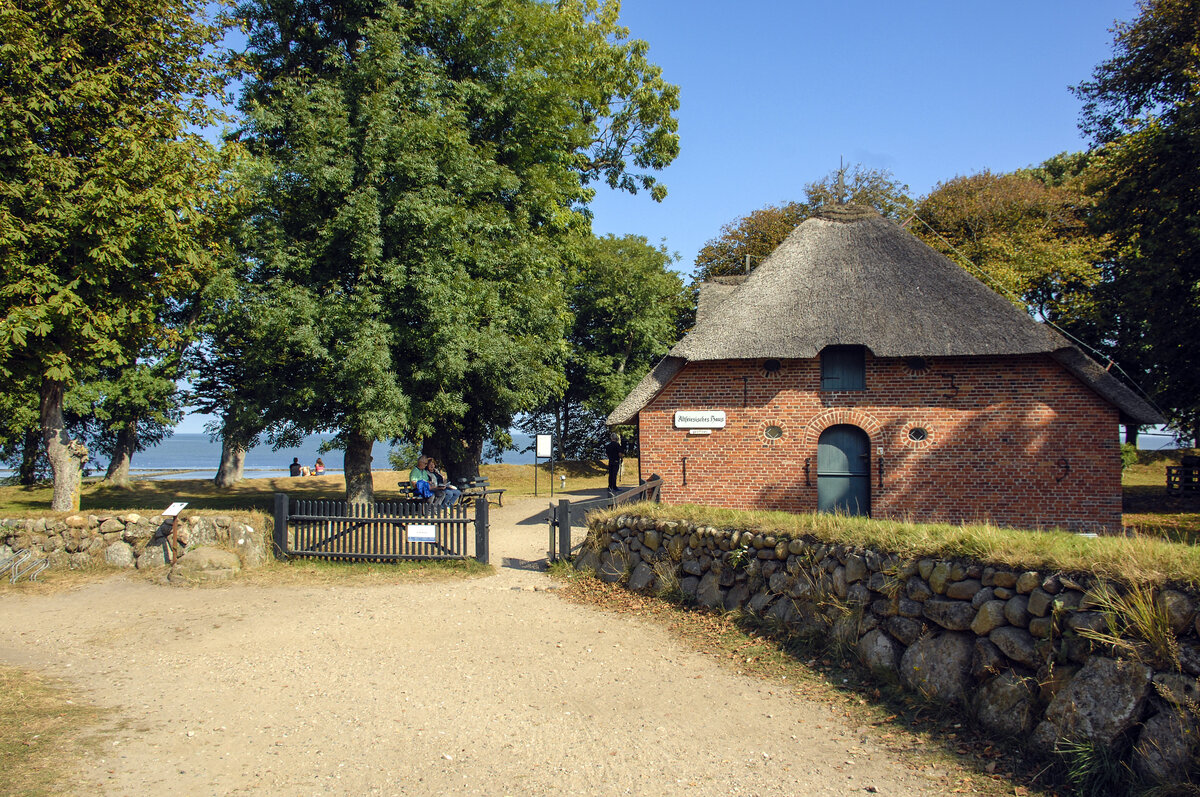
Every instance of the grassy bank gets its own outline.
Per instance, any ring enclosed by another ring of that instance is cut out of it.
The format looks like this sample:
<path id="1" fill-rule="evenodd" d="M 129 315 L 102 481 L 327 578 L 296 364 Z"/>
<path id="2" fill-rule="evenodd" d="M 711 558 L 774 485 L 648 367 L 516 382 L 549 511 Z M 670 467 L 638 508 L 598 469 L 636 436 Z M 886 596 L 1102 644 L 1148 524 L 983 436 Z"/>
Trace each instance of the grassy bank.
<path id="1" fill-rule="evenodd" d="M 239 510 L 272 512 L 274 492 L 285 492 L 296 498 L 336 500 L 345 499 L 345 480 L 340 474 L 314 477 L 246 479 L 231 488 L 219 489 L 208 479 L 138 480 L 125 487 L 106 485 L 96 479 L 85 482 L 81 498 L 81 511 L 87 513 L 136 510 L 143 513 L 166 507 L 175 501 L 184 501 L 194 510 Z M 52 495 L 49 484 L 30 487 L 0 484 L 0 516 L 17 517 L 46 514 Z M 533 465 L 493 464 L 481 466 L 481 476 L 490 479 L 490 487 L 507 490 L 506 497 L 534 496 L 535 473 Z M 607 486 L 607 474 L 602 466 L 592 463 L 558 463 L 554 470 L 555 490 L 562 486 L 561 476 L 566 476 L 566 489 L 573 491 L 601 489 Z M 372 473 L 377 501 L 398 500 L 397 484 L 407 480 L 407 472 L 379 470 Z M 538 495 L 547 495 L 550 488 L 550 468 L 542 464 L 537 472 Z M 628 459 L 620 485 L 637 485 L 637 461 Z"/>
<path id="2" fill-rule="evenodd" d="M 781 512 L 731 510 L 694 505 L 667 505 L 644 503 L 600 513 L 600 518 L 632 513 L 662 520 L 680 520 L 697 525 L 746 530 L 778 538 L 810 537 L 830 543 L 856 545 L 894 553 L 907 558 L 946 558 L 965 557 L 1018 570 L 1060 570 L 1070 572 L 1091 572 L 1122 583 L 1158 585 L 1172 583 L 1200 589 L 1200 547 L 1145 535 L 1113 536 L 1092 538 L 1066 532 L 1015 530 L 986 525 L 921 524 L 823 514 L 792 514 Z"/>

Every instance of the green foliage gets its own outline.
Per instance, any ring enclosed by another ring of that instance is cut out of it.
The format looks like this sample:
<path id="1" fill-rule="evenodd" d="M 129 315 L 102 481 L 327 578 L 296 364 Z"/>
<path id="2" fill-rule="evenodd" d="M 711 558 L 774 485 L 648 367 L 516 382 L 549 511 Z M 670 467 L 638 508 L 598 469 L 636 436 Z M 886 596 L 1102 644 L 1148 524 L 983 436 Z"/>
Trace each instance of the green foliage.
<path id="1" fill-rule="evenodd" d="M 1059 323 L 1089 319 L 1094 314 L 1093 293 L 1103 274 L 1098 266 L 1107 242 L 1090 231 L 1086 215 L 1092 200 L 1083 190 L 1078 176 L 1069 177 L 1065 154 L 1036 169 L 1000 175 L 986 171 L 969 177 L 958 177 L 939 185 L 918 204 L 911 231 L 1002 294 L 1038 316 Z"/>
<path id="2" fill-rule="evenodd" d="M 1123 443 L 1121 447 L 1121 454 L 1122 470 L 1139 463 L 1138 449 L 1136 445 L 1131 443 Z"/>
<path id="3" fill-rule="evenodd" d="M 691 301 L 680 276 L 670 268 L 675 259 L 664 247 L 654 247 L 642 236 L 587 238 L 567 267 L 565 285 L 570 320 L 564 366 L 565 386 L 562 394 L 543 403 L 518 424 L 528 434 L 554 433 L 560 459 L 591 460 L 602 458 L 608 434 L 604 419 L 677 340 L 680 316 L 690 311 Z"/>
<path id="4" fill-rule="evenodd" d="M 871 170 L 857 163 L 843 179 L 844 187 L 839 184 L 839 172 L 832 172 L 820 181 L 805 186 L 805 200 L 764 207 L 723 226 L 719 236 L 708 241 L 698 254 L 695 262 L 697 283 L 709 280 L 713 277 L 746 273 L 748 255 L 751 269 L 771 253 L 799 224 L 827 205 L 841 201 L 872 206 L 884 217 L 900 220 L 910 213 L 914 202 L 908 195 L 908 186 L 898 182 L 888 170 Z"/>
<path id="5" fill-rule="evenodd" d="M 0 374 L 11 377 L 26 375 L 69 383 L 86 364 L 119 364 L 130 359 L 129 342 L 169 341 L 173 333 L 159 322 L 165 300 L 194 291 L 206 275 L 213 206 L 229 190 L 221 184 L 222 160 L 210 144 L 185 130 L 211 122 L 215 116 L 203 99 L 221 90 L 223 73 L 204 51 L 218 41 L 222 28 L 200 20 L 203 3 L 133 0 L 123 3 L 11 3 L 0 9 L 0 57 L 6 76 L 0 83 L 0 125 L 5 131 L 0 164 Z"/>
<path id="6" fill-rule="evenodd" d="M 376 1 L 347 8 L 299 3 L 249 2 L 241 8 L 251 36 L 248 60 L 256 71 L 241 104 L 249 122 L 241 137 L 267 167 L 260 182 L 261 203 L 251 222 L 245 257 L 256 300 L 271 306 L 258 311 L 279 334 L 271 335 L 289 372 L 261 416 L 285 433 L 334 430 L 339 444 L 400 437 L 421 442 L 458 476 L 477 468 L 482 445 L 510 426 L 513 418 L 561 390 L 566 308 L 561 276 L 565 253 L 587 222 L 582 210 L 596 181 L 661 198 L 664 191 L 651 174 L 675 157 L 677 92 L 646 59 L 646 43 L 627 40 L 614 3 L 506 1 L 482 5 L 454 0 L 431 0 L 416 5 Z"/>
<path id="7" fill-rule="evenodd" d="M 1107 745 L 1084 741 L 1065 740 L 1058 743 L 1055 750 L 1065 771 L 1064 779 L 1071 789 L 1073 794 L 1079 797 L 1114 797 L 1131 794 L 1135 781 L 1133 773 L 1117 751 Z"/>
<path id="8" fill-rule="evenodd" d="M 120 2 L 9 2 L 0 7 L 0 129 L 5 130 L 0 151 L 0 375 L 11 384 L 36 385 L 40 398 L 40 424 L 55 477 L 54 509 L 70 509 L 77 503 L 80 447 L 68 437 L 62 413 L 65 392 L 90 370 L 130 363 L 148 346 L 178 348 L 187 332 L 166 321 L 172 300 L 182 301 L 197 291 L 212 271 L 211 249 L 223 214 L 237 199 L 236 186 L 226 179 L 225 166 L 237 147 L 219 152 L 195 132 L 219 118 L 207 101 L 222 93 L 227 73 L 209 54 L 223 36 L 224 22 L 204 20 L 205 4 L 197 1 L 131 0 Z"/>
<path id="9" fill-rule="evenodd" d="M 1096 67 L 1092 78 L 1073 89 L 1086 102 L 1081 121 L 1096 145 L 1096 167 L 1092 187 L 1098 198 L 1094 224 L 1111 239 L 1106 279 L 1100 298 L 1100 324 L 1095 336 L 1140 380 L 1145 379 L 1175 428 L 1194 436 L 1200 433 L 1200 358 L 1194 343 L 1200 329 L 1200 172 L 1194 167 L 1200 158 L 1200 6 L 1197 0 L 1155 0 L 1140 5 L 1137 19 L 1116 26 L 1113 57 Z"/>

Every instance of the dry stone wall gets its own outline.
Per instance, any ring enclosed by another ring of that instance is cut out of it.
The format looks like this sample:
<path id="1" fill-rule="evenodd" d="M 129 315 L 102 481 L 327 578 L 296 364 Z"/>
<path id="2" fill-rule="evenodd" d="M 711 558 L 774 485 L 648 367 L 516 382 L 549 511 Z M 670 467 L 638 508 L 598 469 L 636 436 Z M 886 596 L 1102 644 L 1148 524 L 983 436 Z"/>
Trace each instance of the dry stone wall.
<path id="1" fill-rule="evenodd" d="M 133 512 L 113 515 L 73 515 L 61 518 L 0 519 L 0 562 L 27 549 L 38 559 L 48 559 L 50 568 L 84 568 L 104 565 L 120 568 L 148 568 L 165 567 L 170 563 L 171 517 L 145 516 Z M 265 563 L 269 552 L 267 536 L 260 530 L 224 515 L 192 515 L 179 518 L 177 533 L 179 558 L 181 562 L 191 553 L 201 549 L 222 548 L 235 552 L 240 567 L 254 567 Z"/>
<path id="2" fill-rule="evenodd" d="M 933 700 L 958 705 L 992 732 L 1029 742 L 1037 751 L 1052 752 L 1064 742 L 1082 742 L 1104 746 L 1129 756 L 1130 764 L 1145 779 L 1170 781 L 1186 770 L 1196 749 L 1200 664 L 1200 620 L 1195 596 L 1179 590 L 1163 590 L 1155 598 L 1170 625 L 1178 661 L 1148 665 L 1146 656 L 1116 657 L 1113 646 L 1091 641 L 1086 631 L 1108 629 L 1107 607 L 1101 607 L 1102 585 L 1088 575 L 1013 570 L 976 561 L 903 558 L 888 552 L 630 515 L 593 521 L 576 568 L 593 570 L 602 578 L 640 592 L 677 592 L 713 610 L 744 610 L 775 624 L 855 652 L 863 666 Z"/>

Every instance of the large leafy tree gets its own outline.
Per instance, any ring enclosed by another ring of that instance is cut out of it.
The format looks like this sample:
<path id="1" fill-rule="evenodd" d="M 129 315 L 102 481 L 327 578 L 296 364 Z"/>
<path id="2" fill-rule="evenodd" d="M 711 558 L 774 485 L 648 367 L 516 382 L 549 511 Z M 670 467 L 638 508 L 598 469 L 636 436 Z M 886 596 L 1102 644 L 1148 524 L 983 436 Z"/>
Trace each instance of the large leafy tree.
<path id="1" fill-rule="evenodd" d="M 208 52 L 220 39 L 222 26 L 204 20 L 204 4 L 194 0 L 13 0 L 0 6 L 0 181 L 0 374 L 8 386 L 37 385 L 41 431 L 54 477 L 53 510 L 78 507 L 80 464 L 88 454 L 64 427 L 63 396 L 87 368 L 127 364 L 148 342 L 175 345 L 175 332 L 161 321 L 167 299 L 191 293 L 209 272 L 210 221 L 221 196 L 221 160 L 213 146 L 192 131 L 213 121 L 215 112 L 205 100 L 222 90 L 224 73 Z"/>
<path id="2" fill-rule="evenodd" d="M 913 208 L 913 201 L 908 194 L 908 186 L 901 183 L 887 170 L 871 169 L 856 163 L 848 172 L 841 170 L 832 172 L 819 181 L 805 185 L 805 200 L 766 206 L 723 226 L 719 235 L 707 242 L 698 254 L 695 262 L 697 283 L 713 277 L 745 273 L 766 257 L 801 223 L 826 205 L 841 202 L 869 205 L 888 218 L 903 220 Z"/>
<path id="3" fill-rule="evenodd" d="M 519 424 L 526 433 L 554 433 L 559 459 L 596 459 L 602 457 L 606 436 L 605 418 L 678 339 L 680 317 L 690 312 L 692 300 L 678 273 L 670 268 L 675 259 L 665 248 L 651 246 L 643 236 L 589 238 L 569 265 L 566 277 L 566 291 L 571 320 L 568 331 L 563 393 L 547 399 Z"/>
<path id="4" fill-rule="evenodd" d="M 1153 387 L 1156 400 L 1166 411 L 1174 427 L 1200 442 L 1200 349 L 1194 344 L 1200 334 L 1200 168 L 1200 33 L 1200 0 L 1148 0 L 1140 5 L 1137 19 L 1116 25 L 1113 57 L 1096 67 L 1091 78 L 1073 89 L 1085 103 L 1081 126 L 1094 138 L 1096 166 L 1094 188 L 1098 196 L 1096 223 L 1111 239 L 1109 270 L 1101 295 L 1102 335 L 1118 352 L 1130 355 Z"/>
<path id="5" fill-rule="evenodd" d="M 646 59 L 647 48 L 617 24 L 617 3 L 435 0 L 396 2 L 381 0 L 333 6 L 300 2 L 249 2 L 242 9 L 250 34 L 249 59 L 255 70 L 242 106 L 249 122 L 241 137 L 271 168 L 253 224 L 249 276 L 262 297 L 287 311 L 287 345 L 302 353 L 264 418 L 284 433 L 332 431 L 344 449 L 348 499 L 371 499 L 370 450 L 375 440 L 419 439 L 458 476 L 476 473 L 483 444 L 560 386 L 566 311 L 560 277 L 563 253 L 587 223 L 581 209 L 592 197 L 591 183 L 601 181 L 617 189 L 665 194 L 652 174 L 675 157 L 677 92 Z"/>
<path id="6" fill-rule="evenodd" d="M 1080 182 L 1085 158 L 1062 155 L 1037 168 L 999 175 L 987 171 L 939 183 L 918 205 L 909 230 L 1036 316 L 1060 324 L 1087 324 L 1094 316 L 1094 292 L 1102 277 L 1101 264 L 1106 242 L 1089 228 L 1088 217 L 1093 201 Z"/>

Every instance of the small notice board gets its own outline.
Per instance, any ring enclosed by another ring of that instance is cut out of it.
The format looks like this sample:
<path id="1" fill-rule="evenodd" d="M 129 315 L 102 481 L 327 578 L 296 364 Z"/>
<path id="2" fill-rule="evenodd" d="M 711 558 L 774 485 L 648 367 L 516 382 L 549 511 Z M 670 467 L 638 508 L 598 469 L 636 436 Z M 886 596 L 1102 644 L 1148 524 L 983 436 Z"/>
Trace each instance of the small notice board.
<path id="1" fill-rule="evenodd" d="M 409 542 L 418 542 L 431 543 L 436 542 L 436 526 L 433 524 L 409 524 L 407 527 L 407 538 Z"/>
<path id="2" fill-rule="evenodd" d="M 176 502 L 171 504 L 168 508 L 161 513 L 163 517 L 177 517 L 182 510 L 187 506 L 187 502 Z"/>

